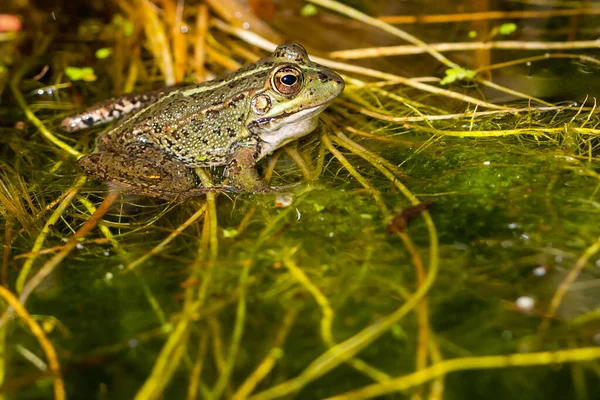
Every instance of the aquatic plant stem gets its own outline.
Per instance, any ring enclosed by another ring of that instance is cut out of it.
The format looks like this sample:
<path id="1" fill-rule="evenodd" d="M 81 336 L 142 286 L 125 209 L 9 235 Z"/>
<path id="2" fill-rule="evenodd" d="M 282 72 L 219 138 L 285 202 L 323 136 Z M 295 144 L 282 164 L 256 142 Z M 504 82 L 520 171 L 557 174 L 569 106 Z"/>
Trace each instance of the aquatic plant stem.
<path id="1" fill-rule="evenodd" d="M 60 366 L 56 352 L 52 344 L 47 337 L 44 331 L 40 326 L 27 311 L 20 300 L 15 297 L 9 290 L 0 285 L 0 295 L 10 306 L 14 311 L 23 321 L 27 326 L 31 332 L 37 339 L 45 354 L 51 371 L 54 376 L 54 398 L 57 400 L 62 400 L 66 399 L 66 395 Z M 0 329 L 5 330 L 7 326 L 2 326 Z"/>
<path id="2" fill-rule="evenodd" d="M 491 81 L 479 78 L 476 78 L 475 81 L 483 85 L 504 93 L 506 93 L 516 97 L 528 100 L 538 102 L 536 103 L 542 104 L 549 107 L 554 107 L 554 104 L 545 101 L 536 97 L 530 96 L 524 93 L 502 86 L 495 83 Z"/>
<path id="3" fill-rule="evenodd" d="M 164 327 L 167 323 L 164 312 L 156 298 L 151 291 L 143 277 L 136 271 L 135 272 L 137 277 L 142 287 L 144 293 L 156 316 L 161 325 Z M 113 248 L 121 258 L 123 260 L 127 260 L 127 254 L 119 244 L 108 227 L 100 223 L 99 228 L 105 237 L 109 242 Z M 92 215 L 96 211 L 96 207 L 86 198 L 79 198 L 79 200 Z"/>
<path id="4" fill-rule="evenodd" d="M 7 368 L 7 352 L 6 354 L 7 348 L 7 333 L 9 325 L 5 324 L 4 326 L 0 327 L 0 388 L 4 387 L 6 375 Z M 0 391 L 0 400 L 7 400 L 6 394 Z"/>
<path id="5" fill-rule="evenodd" d="M 11 220 L 5 218 L 4 229 L 4 236 L 2 256 L 2 263 L 0 275 L 0 285 L 8 287 L 8 267 L 12 245 L 12 241 L 13 229 Z M 0 384 L 1 387 L 1 381 Z"/>
<path id="6" fill-rule="evenodd" d="M 230 345 L 225 363 L 211 394 L 213 399 L 217 400 L 220 399 L 229 383 L 235 364 L 244 330 L 244 326 L 246 318 L 246 294 L 247 282 L 252 262 L 245 262 L 240 275 L 238 287 L 241 289 L 236 312 L 236 318 L 234 326 Z"/>
<path id="7" fill-rule="evenodd" d="M 163 392 L 166 386 L 179 365 L 187 347 L 191 322 L 196 321 L 200 319 L 200 315 L 197 315 L 198 311 L 204 304 L 211 282 L 213 268 L 210 264 L 197 292 L 197 300 L 192 299 L 192 289 L 186 291 L 186 300 L 184 304 L 184 309 L 181 318 L 167 340 L 153 366 L 152 371 L 144 383 L 135 396 L 135 400 L 152 400 L 161 398 Z M 204 264 L 202 261 L 206 254 L 205 252 L 199 252 L 192 269 L 193 274 L 197 273 L 200 266 Z M 206 220 L 212 218 L 209 213 L 205 219 L 205 227 L 207 223 Z"/>
<path id="8" fill-rule="evenodd" d="M 204 217 L 207 209 L 207 204 L 203 203 L 192 216 L 189 217 L 185 222 L 180 225 L 171 233 L 157 245 L 140 257 L 128 264 L 125 269 L 129 272 L 142 264 L 150 258 L 158 254 L 171 242 L 182 233 L 191 225 L 196 221 Z"/>
<path id="9" fill-rule="evenodd" d="M 360 174 L 356 170 L 352 165 L 342 154 L 342 153 L 332 145 L 329 135 L 322 135 L 321 140 L 328 151 L 336 157 L 340 163 L 368 192 L 373 198 L 381 210 L 383 215 L 389 215 L 389 210 L 382 197 L 380 192 L 375 188 Z"/>
<path id="10" fill-rule="evenodd" d="M 209 17 L 208 6 L 205 4 L 199 4 L 196 19 L 196 36 L 194 44 L 194 69 L 197 83 L 205 80 L 206 76 L 205 61 L 206 41 L 209 23 Z"/>
<path id="11" fill-rule="evenodd" d="M 600 249 L 600 236 L 595 242 L 586 249 L 576 262 L 574 266 L 562 280 L 551 301 L 547 311 L 544 313 L 544 317 L 538 328 L 539 341 L 541 342 L 545 333 L 550 326 L 551 322 L 554 317 L 564 298 L 571 286 L 579 276 L 584 267 L 586 266 L 592 256 L 596 254 Z"/>
<path id="12" fill-rule="evenodd" d="M 317 358 L 296 377 L 279 384 L 249 398 L 253 400 L 265 400 L 279 398 L 298 391 L 310 382 L 314 381 L 342 363 L 348 360 L 369 345 L 396 324 L 419 303 L 420 299 L 425 295 L 434 282 L 437 275 L 437 262 L 433 262 L 424 285 L 419 288 L 404 304 L 391 314 L 382 318 L 377 322 L 363 329 L 358 333 L 329 349 Z M 385 383 L 381 384 L 386 387 Z"/>
<path id="13" fill-rule="evenodd" d="M 458 358 L 437 363 L 420 371 L 402 376 L 384 384 L 374 384 L 329 398 L 326 400 L 362 400 L 409 389 L 453 372 L 469 370 L 499 369 L 513 367 L 542 366 L 557 364 L 591 361 L 600 359 L 600 349 L 596 347 L 585 347 L 576 349 L 532 353 Z"/>
<path id="14" fill-rule="evenodd" d="M 162 393 L 170 378 L 177 368 L 186 348 L 186 345 L 189 334 L 189 328 L 191 320 L 188 313 L 184 310 L 184 314 L 169 337 L 166 343 L 163 347 L 153 366 L 151 373 L 135 396 L 134 400 L 152 400 L 162 398 Z"/>
<path id="15" fill-rule="evenodd" d="M 412 24 L 417 23 L 421 24 L 436 23 L 462 22 L 469 21 L 484 20 L 503 19 L 507 20 L 512 19 L 543 19 L 562 16 L 593 15 L 600 15 L 600 9 L 591 7 L 589 8 L 555 9 L 543 10 L 531 10 L 497 11 L 467 12 L 444 14 L 416 15 L 382 16 L 377 19 L 392 24 Z"/>
<path id="16" fill-rule="evenodd" d="M 334 11 L 369 25 L 375 27 L 392 35 L 400 38 L 417 46 L 435 58 L 443 64 L 451 68 L 459 66 L 450 60 L 423 41 L 408 33 L 398 28 L 392 26 L 382 21 L 367 15 L 351 7 L 332 0 L 306 0 L 309 2 Z"/>
<path id="17" fill-rule="evenodd" d="M 437 276 L 439 266 L 438 241 L 436 229 L 429 213 L 425 211 L 422 215 L 428 230 L 430 242 L 429 251 L 429 266 L 425 281 L 407 301 L 395 311 L 377 322 L 363 329 L 351 337 L 329 349 L 314 360 L 296 377 L 288 380 L 249 398 L 255 400 L 265 400 L 278 398 L 298 391 L 311 382 L 320 377 L 351 358 L 380 337 L 401 320 L 408 313 L 416 307 L 432 286 Z M 378 162 L 379 158 L 366 151 L 360 151 L 362 157 L 370 159 L 373 165 L 388 177 L 414 205 L 419 204 L 419 200 L 402 184 L 398 181 L 394 174 L 400 171 L 390 172 Z M 345 137 L 343 134 L 338 133 L 338 137 Z"/>
<path id="18" fill-rule="evenodd" d="M 427 360 L 429 341 L 429 322 L 427 301 L 425 295 L 419 303 L 417 310 L 419 330 L 416 360 L 416 367 L 418 371 L 427 365 Z M 397 232 L 397 234 L 404 244 L 412 259 L 414 265 L 417 278 L 417 289 L 425 283 L 426 273 L 420 256 L 413 242 L 406 232 Z M 339 159 L 340 154 L 331 144 L 328 138 L 324 138 L 328 140 L 324 142 L 330 151 Z M 365 150 L 356 146 L 354 150 Z M 383 215 L 389 214 L 387 212 Z M 395 181 L 396 177 L 392 180 Z M 415 200 L 416 198 L 411 199 Z"/>
<path id="19" fill-rule="evenodd" d="M 25 72 L 26 68 L 22 67 L 16 72 L 11 80 L 9 85 L 15 99 L 23 111 L 28 120 L 35 126 L 45 139 L 70 155 L 78 158 L 82 156 L 82 154 L 58 138 L 52 133 L 45 126 L 30 109 L 18 86 L 22 77 Z"/>
<path id="20" fill-rule="evenodd" d="M 277 360 L 281 357 L 282 353 L 281 347 L 284 343 L 294 323 L 299 310 L 295 307 L 292 306 L 286 313 L 276 334 L 271 349 L 250 375 L 246 379 L 239 387 L 233 395 L 231 399 L 234 400 L 242 400 L 248 397 L 253 392 L 256 387 L 270 372 L 276 364 Z"/>
<path id="21" fill-rule="evenodd" d="M 67 242 L 62 250 L 45 263 L 41 268 L 25 285 L 19 297 L 19 301 L 24 304 L 30 295 L 47 276 L 49 276 L 60 263 L 75 247 L 84 236 L 92 230 L 106 213 L 120 194 L 117 192 L 109 192 L 97 209 L 76 232 Z M 4 321 L 4 316 L 0 319 Z"/>
<path id="22" fill-rule="evenodd" d="M 206 195 L 206 202 L 208 206 L 207 211 L 208 220 L 205 219 L 205 223 L 208 223 L 209 230 L 210 258 L 213 261 L 217 259 L 218 255 L 218 239 L 217 232 L 218 226 L 216 206 L 216 199 L 217 193 L 209 191 Z M 199 177 L 203 186 L 208 187 L 212 187 L 212 180 L 206 171 L 197 167 L 195 170 Z"/>
<path id="23" fill-rule="evenodd" d="M 440 52 L 456 51 L 491 50 L 491 49 L 520 50 L 528 51 L 537 50 L 566 50 L 598 48 L 599 44 L 597 40 L 589 40 L 585 41 L 551 42 L 519 41 L 502 41 L 468 42 L 434 43 L 427 46 Z M 400 46 L 394 46 L 363 48 L 347 50 L 333 51 L 328 54 L 332 59 L 350 60 L 396 56 L 422 54 L 428 52 L 420 46 L 402 45 Z M 547 59 L 549 56 L 539 56 Z M 578 55 L 571 55 L 575 58 Z"/>
<path id="24" fill-rule="evenodd" d="M 142 23 L 149 43 L 149 47 L 164 77 L 166 86 L 174 85 L 177 82 L 174 74 L 173 59 L 164 26 L 159 17 L 155 8 L 152 3 L 147 0 L 136 0 L 138 7 L 134 12 L 143 18 Z M 135 14 L 130 17 L 135 17 Z"/>
<path id="25" fill-rule="evenodd" d="M 463 131 L 456 131 L 437 129 L 433 129 L 419 125 L 420 130 L 426 131 L 444 136 L 463 137 L 474 137 L 478 138 L 507 136 L 526 135 L 530 135 L 536 137 L 545 137 L 550 140 L 554 138 L 548 134 L 574 133 L 596 137 L 600 136 L 600 129 L 574 127 L 566 124 L 562 127 L 554 128 L 524 128 L 501 130 L 487 130 L 483 131 L 477 130 L 471 131 L 467 130 Z"/>
<path id="26" fill-rule="evenodd" d="M 342 100 L 336 100 L 337 103 L 370 117 L 390 122 L 404 123 L 409 122 L 435 121 L 468 118 L 477 118 L 482 116 L 499 115 L 517 115 L 522 113 L 541 112 L 559 111 L 564 110 L 571 110 L 572 107 L 551 106 L 547 107 L 538 107 L 514 108 L 501 110 L 483 111 L 466 111 L 462 113 L 435 115 L 405 116 L 399 117 L 383 114 L 380 112 L 367 108 L 358 106 L 349 102 Z M 357 132 L 356 128 L 346 128 L 353 129 L 353 132 Z"/>
<path id="27" fill-rule="evenodd" d="M 187 400 L 196 400 L 198 397 L 198 393 L 202 371 L 204 366 L 204 361 L 206 354 L 207 345 L 208 341 L 208 334 L 205 333 L 201 335 L 199 344 L 198 349 L 198 353 L 191 372 L 190 375 L 188 390 L 187 395 Z"/>
<path id="28" fill-rule="evenodd" d="M 332 329 L 333 321 L 335 314 L 327 298 L 319 289 L 296 264 L 291 257 L 298 249 L 297 247 L 285 252 L 283 258 L 283 262 L 286 267 L 295 280 L 311 294 L 317 303 L 321 310 L 322 316 L 320 326 L 321 336 L 325 344 L 331 348 L 337 344 L 333 338 Z M 392 378 L 385 373 L 357 358 L 351 358 L 346 362 L 358 371 L 378 382 L 384 382 Z"/>
<path id="29" fill-rule="evenodd" d="M 427 364 L 430 337 L 429 332 L 429 314 L 427 300 L 425 295 L 419 303 L 417 307 L 417 311 L 418 329 L 416 359 L 415 366 L 417 371 L 425 368 Z M 417 288 L 423 285 L 426 277 L 425 269 L 423 263 L 414 243 L 410 237 L 406 232 L 396 231 L 397 236 L 401 239 L 405 247 L 411 256 L 413 264 L 415 267 L 415 275 L 417 279 Z M 417 393 L 418 398 L 421 398 L 422 393 Z"/>
<path id="30" fill-rule="evenodd" d="M 288 146 L 284 148 L 285 153 L 297 164 L 301 171 L 302 175 L 305 180 L 311 180 L 313 175 L 311 172 L 309 167 L 300 154 L 297 149 Z"/>
<path id="31" fill-rule="evenodd" d="M 426 84 L 413 79 L 408 78 L 367 68 L 334 61 L 318 57 L 311 57 L 311 60 L 339 71 L 344 71 L 384 80 L 394 81 L 416 89 L 461 101 L 492 109 L 505 109 L 506 107 L 501 106 L 491 103 L 466 95 Z M 268 51 L 272 51 L 276 48 L 276 44 L 272 43 L 252 32 L 232 27 L 220 21 L 216 20 L 214 23 L 215 27 L 225 32 L 232 34 L 249 43 L 255 45 Z"/>
<path id="32" fill-rule="evenodd" d="M 41 231 L 35 240 L 31 250 L 32 255 L 27 258 L 20 271 L 16 281 L 16 292 L 21 293 L 31 270 L 39 252 L 42 248 L 47 237 L 50 233 L 54 225 L 61 217 L 85 183 L 87 179 L 83 175 L 76 180 L 75 184 L 64 194 L 60 197 L 64 197 L 55 210 L 46 221 Z"/>

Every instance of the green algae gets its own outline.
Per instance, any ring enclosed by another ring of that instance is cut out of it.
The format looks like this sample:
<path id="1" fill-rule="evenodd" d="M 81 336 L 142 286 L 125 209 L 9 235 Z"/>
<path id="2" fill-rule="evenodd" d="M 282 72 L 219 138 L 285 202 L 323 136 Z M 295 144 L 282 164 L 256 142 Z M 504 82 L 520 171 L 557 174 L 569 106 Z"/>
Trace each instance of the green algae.
<path id="1" fill-rule="evenodd" d="M 419 352 L 425 352 L 427 366 L 446 360 L 513 354 L 534 355 L 520 368 L 497 361 L 498 370 L 478 371 L 477 364 L 444 377 L 444 398 L 595 398 L 598 388 L 598 254 L 593 251 L 600 235 L 600 168 L 596 109 L 589 100 L 581 111 L 577 106 L 540 110 L 521 102 L 501 104 L 520 111 L 435 121 L 397 121 L 365 115 L 340 103 L 333 105 L 317 132 L 295 145 L 313 180 L 304 179 L 292 153 L 280 152 L 272 172 L 274 184 L 293 184 L 291 206 L 276 208 L 276 195 L 212 195 L 179 204 L 122 195 L 113 203 L 97 227 L 88 233 L 27 300 L 26 308 L 45 329 L 59 356 L 68 398 L 247 398 L 278 398 L 294 394 L 301 399 L 319 399 L 339 395 L 387 380 L 413 376 Z M 3 283 L 18 295 L 19 287 L 40 270 L 88 220 L 105 198 L 104 187 L 89 181 L 82 186 L 71 155 L 88 152 L 97 131 L 74 136 L 58 132 L 56 126 L 83 94 L 86 104 L 109 96 L 106 65 L 95 66 L 98 83 L 77 82 L 67 90 L 55 89 L 74 46 L 89 49 L 85 43 L 67 44 L 36 42 L 37 54 L 11 66 L 12 96 L 4 93 L 1 136 L 2 174 L 0 193 L 4 244 Z M 49 398 L 53 382 L 22 348 L 45 360 L 36 340 L 18 320 L 3 321 L 4 369 L 1 394 L 7 398 Z M 458 109 L 464 113 L 465 105 L 395 87 L 380 89 L 349 85 L 343 100 L 386 116 L 415 118 Z M 385 225 L 416 200 L 431 202 L 428 212 L 411 220 L 405 232 L 389 233 Z M 385 398 L 435 398 L 433 391 L 442 381 L 432 373 L 423 385 L 413 385 Z M 557 310 L 550 306 L 560 284 L 586 254 L 581 271 Z M 58 65 L 43 82 L 35 79 L 46 57 Z M 152 65 L 141 74 L 139 88 L 149 88 L 157 71 Z M 568 350 L 556 367 L 541 352 Z M 226 36 L 217 48 L 225 52 L 241 44 Z M 271 160 L 260 165 L 263 174 L 270 174 Z M 41 247 L 30 254 L 41 233 L 45 232 Z M 61 210 L 65 192 L 73 195 Z M 23 266 L 29 261 L 33 269 L 24 275 Z M 151 64 L 147 53 L 139 64 Z M 208 64 L 218 72 L 222 65 Z"/>

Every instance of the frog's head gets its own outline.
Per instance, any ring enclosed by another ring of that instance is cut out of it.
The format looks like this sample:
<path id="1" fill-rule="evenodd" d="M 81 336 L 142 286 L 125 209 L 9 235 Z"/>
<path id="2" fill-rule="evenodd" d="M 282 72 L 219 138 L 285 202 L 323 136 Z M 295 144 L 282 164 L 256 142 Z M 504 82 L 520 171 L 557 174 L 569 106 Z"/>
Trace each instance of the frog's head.
<path id="1" fill-rule="evenodd" d="M 259 158 L 271 153 L 275 150 L 292 141 L 307 134 L 316 128 L 319 115 L 344 89 L 344 81 L 338 74 L 326 67 L 310 61 L 305 49 L 300 44 L 283 44 L 278 46 L 272 55 L 264 63 L 273 65 L 262 89 L 256 92 L 251 101 L 251 108 L 246 126 L 251 133 L 258 135 L 263 142 Z"/>

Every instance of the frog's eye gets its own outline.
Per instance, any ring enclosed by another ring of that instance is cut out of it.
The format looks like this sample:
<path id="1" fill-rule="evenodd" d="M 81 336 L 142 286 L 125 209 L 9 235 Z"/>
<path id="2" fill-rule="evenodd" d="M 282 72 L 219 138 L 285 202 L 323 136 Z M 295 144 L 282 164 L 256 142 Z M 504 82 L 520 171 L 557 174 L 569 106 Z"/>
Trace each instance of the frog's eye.
<path id="1" fill-rule="evenodd" d="M 297 93 L 301 90 L 302 86 L 302 74 L 297 68 L 290 66 L 284 66 L 276 71 L 273 75 L 272 80 L 272 87 L 279 93 L 283 95 L 293 95 Z"/>
<path id="2" fill-rule="evenodd" d="M 297 82 L 297 78 L 295 75 L 291 74 L 287 74 L 287 75 L 282 76 L 281 81 L 284 85 L 290 86 Z"/>

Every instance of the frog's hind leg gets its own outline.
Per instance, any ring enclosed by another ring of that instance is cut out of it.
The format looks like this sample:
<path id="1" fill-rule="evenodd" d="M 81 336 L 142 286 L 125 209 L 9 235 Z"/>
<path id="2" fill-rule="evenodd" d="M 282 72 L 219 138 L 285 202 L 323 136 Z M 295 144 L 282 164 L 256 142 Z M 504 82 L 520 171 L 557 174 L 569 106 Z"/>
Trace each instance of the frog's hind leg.
<path id="1" fill-rule="evenodd" d="M 205 189 L 197 188 L 197 178 L 193 171 L 176 160 L 166 156 L 158 150 L 150 147 L 136 149 L 133 153 L 98 152 L 87 155 L 78 160 L 78 165 L 84 173 L 93 179 L 104 182 L 113 190 L 120 190 L 126 193 L 166 199 L 173 199 L 178 197 L 190 197 L 189 191 L 199 195 L 213 189 Z"/>
<path id="2" fill-rule="evenodd" d="M 73 132 L 120 118 L 153 102 L 172 91 L 181 87 L 183 85 L 176 85 L 148 92 L 130 94 L 112 98 L 96 104 L 77 114 L 69 116 L 61 122 L 60 127 L 63 131 Z"/>

